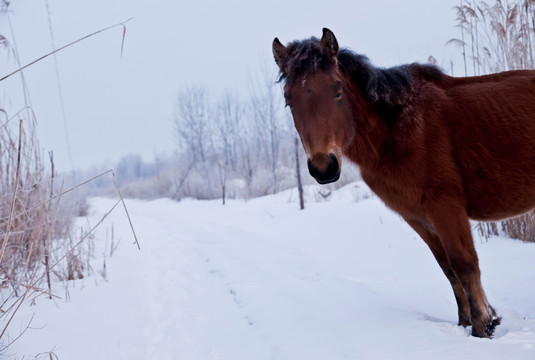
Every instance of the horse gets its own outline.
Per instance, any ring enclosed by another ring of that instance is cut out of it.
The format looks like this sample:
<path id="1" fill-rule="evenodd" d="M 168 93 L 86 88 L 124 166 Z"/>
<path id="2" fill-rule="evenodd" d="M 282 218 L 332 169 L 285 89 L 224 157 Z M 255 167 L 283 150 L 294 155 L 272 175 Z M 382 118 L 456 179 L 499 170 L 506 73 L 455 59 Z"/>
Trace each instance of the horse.
<path id="1" fill-rule="evenodd" d="M 415 63 L 388 68 L 376 68 L 365 56 L 340 47 L 334 33 L 324 27 L 321 39 L 315 37 L 283 45 L 276 37 L 272 44 L 273 55 L 280 71 L 278 81 L 284 83 L 284 96 L 308 159 L 308 171 L 320 185 L 339 180 L 343 159 L 359 166 L 362 178 L 376 195 L 390 208 L 399 214 L 427 244 L 451 285 L 458 307 L 458 325 L 471 328 L 474 337 L 491 338 L 501 319 L 488 301 L 481 282 L 478 258 L 473 242 L 469 220 L 494 221 L 518 215 L 535 208 L 535 71 L 522 70 L 462 78 L 448 76 L 435 66 Z"/>

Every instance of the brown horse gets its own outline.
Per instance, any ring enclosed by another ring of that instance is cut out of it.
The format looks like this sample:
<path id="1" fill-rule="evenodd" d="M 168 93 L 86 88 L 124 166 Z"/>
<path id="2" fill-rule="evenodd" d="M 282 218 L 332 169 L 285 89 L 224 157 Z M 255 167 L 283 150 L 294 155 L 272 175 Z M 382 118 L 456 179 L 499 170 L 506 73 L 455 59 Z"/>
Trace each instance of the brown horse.
<path id="1" fill-rule="evenodd" d="M 399 213 L 427 244 L 450 282 L 458 305 L 459 325 L 466 327 L 472 324 L 472 336 L 491 337 L 500 320 L 486 298 L 481 282 L 477 254 L 474 247 L 469 219 L 497 220 L 523 213 L 535 207 L 535 71 L 512 71 L 485 76 L 458 78 L 447 76 L 434 66 L 413 64 L 386 69 L 375 68 L 364 56 L 339 48 L 334 33 L 324 28 L 321 40 L 313 37 L 303 41 L 294 41 L 285 46 L 276 38 L 273 42 L 273 53 L 280 70 L 280 81 L 285 80 L 284 95 L 307 154 L 310 174 L 321 184 L 333 182 L 339 178 L 343 156 L 359 166 L 363 179 L 388 207 Z"/>

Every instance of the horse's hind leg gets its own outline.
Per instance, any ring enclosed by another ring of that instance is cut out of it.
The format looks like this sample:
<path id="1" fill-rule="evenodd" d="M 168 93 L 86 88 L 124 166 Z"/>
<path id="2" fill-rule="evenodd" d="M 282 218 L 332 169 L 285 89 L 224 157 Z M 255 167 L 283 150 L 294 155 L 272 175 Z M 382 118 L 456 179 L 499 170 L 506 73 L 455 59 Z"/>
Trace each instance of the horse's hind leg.
<path id="1" fill-rule="evenodd" d="M 438 236 L 446 253 L 451 268 L 460 282 L 465 291 L 470 309 L 470 314 L 472 325 L 472 335 L 479 337 L 491 337 L 496 326 L 500 323 L 500 319 L 496 314 L 495 310 L 489 304 L 482 286 L 480 278 L 480 271 L 478 263 L 478 257 L 474 246 L 469 223 L 465 209 L 459 206 L 453 206 L 434 207 L 429 214 L 429 220 L 434 230 Z"/>
<path id="2" fill-rule="evenodd" d="M 470 308 L 466 294 L 462 285 L 450 266 L 445 250 L 440 240 L 432 228 L 431 224 L 425 220 L 423 221 L 415 221 L 406 219 L 409 225 L 416 231 L 429 247 L 434 256 L 450 283 L 454 293 L 458 308 L 458 316 L 459 320 L 458 324 L 464 327 L 471 325 Z"/>

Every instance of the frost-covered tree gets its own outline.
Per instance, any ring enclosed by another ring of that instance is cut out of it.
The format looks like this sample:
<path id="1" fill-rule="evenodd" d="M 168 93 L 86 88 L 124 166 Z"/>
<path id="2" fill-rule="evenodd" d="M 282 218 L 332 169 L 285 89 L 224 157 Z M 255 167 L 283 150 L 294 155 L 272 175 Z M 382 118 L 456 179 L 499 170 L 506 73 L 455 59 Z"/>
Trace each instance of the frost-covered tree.
<path id="1" fill-rule="evenodd" d="M 273 72 L 269 70 L 265 63 L 260 69 L 258 78 L 252 80 L 250 90 L 252 117 L 256 135 L 260 141 L 263 150 L 267 157 L 272 178 L 272 187 L 275 192 L 278 188 L 278 176 L 277 176 L 282 144 L 288 134 L 288 130 L 287 123 L 281 113 L 282 106 L 281 89 L 274 80 Z"/>
<path id="2" fill-rule="evenodd" d="M 174 123 L 179 144 L 182 148 L 190 153 L 193 161 L 205 161 L 207 148 L 210 141 L 210 131 L 209 126 L 211 107 L 208 99 L 206 90 L 202 87 L 198 86 L 192 86 L 181 89 L 178 94 L 174 114 Z"/>

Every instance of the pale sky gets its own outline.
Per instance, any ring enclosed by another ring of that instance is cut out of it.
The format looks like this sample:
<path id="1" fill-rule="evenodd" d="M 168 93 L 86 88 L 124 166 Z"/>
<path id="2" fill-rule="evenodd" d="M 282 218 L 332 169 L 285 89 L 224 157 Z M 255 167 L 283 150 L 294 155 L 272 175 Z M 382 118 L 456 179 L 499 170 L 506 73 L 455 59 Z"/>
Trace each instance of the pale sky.
<path id="1" fill-rule="evenodd" d="M 58 53 L 57 58 L 67 121 L 67 135 L 63 121 L 53 57 L 49 57 L 25 71 L 33 107 L 38 121 L 39 141 L 44 151 L 53 150 L 57 167 L 62 171 L 86 169 L 94 165 L 106 164 L 110 166 L 124 155 L 138 154 L 148 161 L 159 155 L 172 153 L 176 147 L 172 119 L 174 103 L 179 89 L 188 85 L 202 85 L 216 97 L 226 89 L 246 96 L 251 78 L 257 76 L 262 65 L 267 63 L 275 81 L 277 70 L 272 59 L 271 42 L 276 36 L 284 43 L 313 36 L 320 37 L 322 27 L 328 27 L 335 33 L 340 45 L 368 56 L 376 66 L 387 67 L 410 62 L 426 62 L 429 55 L 433 55 L 449 74 L 451 60 L 455 60 L 454 75 L 461 75 L 459 50 L 444 44 L 451 38 L 460 36 L 455 24 L 454 1 L 405 0 L 302 1 L 200 0 L 191 1 L 171 0 L 140 1 L 132 0 L 48 0 L 56 48 L 97 30 L 133 17 L 127 26 L 124 54 L 120 56 L 122 27 L 98 35 Z M 11 2 L 12 35 L 6 15 L 0 17 L 0 33 L 11 40 L 14 33 L 21 63 L 25 64 L 50 51 L 52 46 L 45 1 L 15 1 Z M 23 106 L 20 96 L 20 77 L 14 76 L 0 83 L 0 106 L 13 114 Z M 0 77 L 17 68 L 13 57 L 0 48 Z M 67 136 L 71 150 L 69 158 Z"/>

